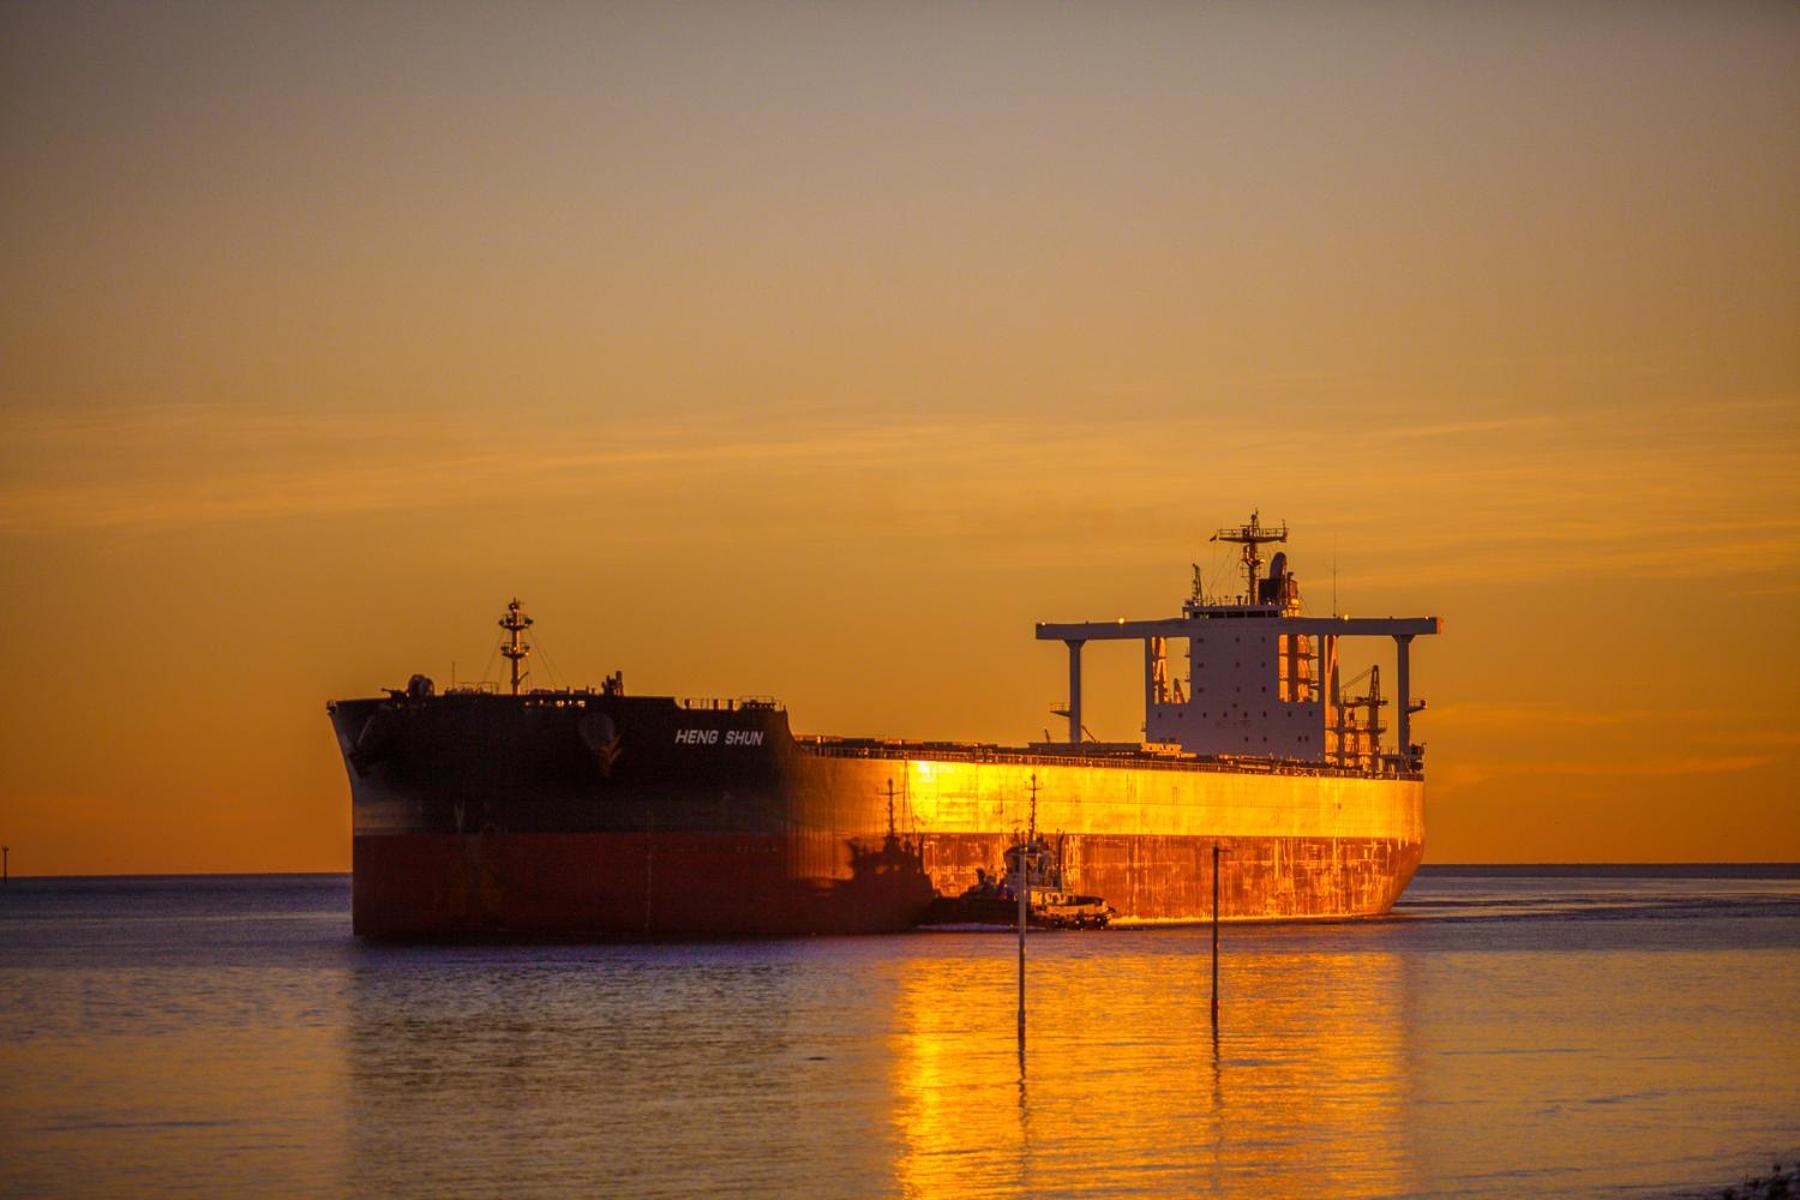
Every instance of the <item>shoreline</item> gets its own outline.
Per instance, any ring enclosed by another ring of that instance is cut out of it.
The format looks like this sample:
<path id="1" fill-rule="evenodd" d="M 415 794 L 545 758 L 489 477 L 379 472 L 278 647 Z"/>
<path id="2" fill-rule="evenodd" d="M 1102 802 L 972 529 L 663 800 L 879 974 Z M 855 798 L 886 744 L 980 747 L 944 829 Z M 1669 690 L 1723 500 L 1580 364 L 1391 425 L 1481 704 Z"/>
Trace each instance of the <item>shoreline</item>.
<path id="1" fill-rule="evenodd" d="M 1669 1194 L 1669 1200 L 1789 1200 L 1800 1195 L 1800 1169 L 1790 1161 L 1773 1161 L 1769 1173 L 1746 1175 L 1740 1183 L 1723 1187 L 1714 1185 L 1698 1190 L 1686 1190 Z"/>

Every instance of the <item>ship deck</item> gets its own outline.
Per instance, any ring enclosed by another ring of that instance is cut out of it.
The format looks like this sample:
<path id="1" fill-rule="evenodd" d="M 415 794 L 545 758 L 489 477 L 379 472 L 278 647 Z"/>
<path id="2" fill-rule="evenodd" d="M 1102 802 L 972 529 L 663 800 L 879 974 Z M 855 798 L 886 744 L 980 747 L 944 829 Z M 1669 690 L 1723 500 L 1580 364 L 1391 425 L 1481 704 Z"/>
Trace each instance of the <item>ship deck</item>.
<path id="1" fill-rule="evenodd" d="M 1119 743 L 1086 744 L 1078 748 L 1057 743 L 1008 748 L 999 744 L 794 735 L 796 749 L 816 757 L 888 760 L 927 760 L 937 762 L 993 763 L 1053 767 L 1176 771 L 1370 779 L 1423 780 L 1423 773 L 1373 772 L 1316 762 L 1228 755 L 1204 756 L 1144 748 L 1140 745 Z"/>

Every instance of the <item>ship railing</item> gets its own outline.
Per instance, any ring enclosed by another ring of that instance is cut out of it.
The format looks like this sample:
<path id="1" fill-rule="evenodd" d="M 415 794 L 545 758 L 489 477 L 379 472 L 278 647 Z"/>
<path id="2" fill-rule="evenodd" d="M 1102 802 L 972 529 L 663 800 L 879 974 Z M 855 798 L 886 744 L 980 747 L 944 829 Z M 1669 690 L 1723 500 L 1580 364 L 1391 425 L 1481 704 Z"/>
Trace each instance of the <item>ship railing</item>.
<path id="1" fill-rule="evenodd" d="M 1271 618 L 1283 615 L 1280 605 L 1252 603 L 1240 596 L 1231 598 L 1223 597 L 1208 597 L 1202 600 L 1190 601 L 1184 606 L 1188 616 L 1203 616 L 1216 619 L 1225 618 Z"/>
<path id="2" fill-rule="evenodd" d="M 935 761 L 1014 765 L 1070 765 L 1081 760 L 1074 755 L 1002 749 L 993 745 L 945 744 L 873 739 L 837 739 L 821 736 L 796 736 L 795 741 L 804 751 L 823 757 L 885 760 L 923 758 Z M 1101 759 L 1146 769 L 1291 776 L 1328 776 L 1346 778 L 1422 780 L 1422 773 L 1385 769 L 1373 771 L 1308 761 L 1224 756 L 1177 757 L 1162 753 L 1117 752 L 1079 756 L 1092 760 Z"/>
<path id="3" fill-rule="evenodd" d="M 527 706 L 560 708 L 567 707 L 586 707 L 587 700 L 602 694 L 592 687 L 579 688 L 569 687 L 567 688 L 536 688 L 527 693 L 525 698 Z"/>
<path id="4" fill-rule="evenodd" d="M 772 696 L 752 695 L 743 697 L 727 698 L 689 697 L 677 699 L 677 703 L 682 709 L 691 711 L 735 712 L 761 709 L 765 710 L 780 709 L 780 703 Z"/>

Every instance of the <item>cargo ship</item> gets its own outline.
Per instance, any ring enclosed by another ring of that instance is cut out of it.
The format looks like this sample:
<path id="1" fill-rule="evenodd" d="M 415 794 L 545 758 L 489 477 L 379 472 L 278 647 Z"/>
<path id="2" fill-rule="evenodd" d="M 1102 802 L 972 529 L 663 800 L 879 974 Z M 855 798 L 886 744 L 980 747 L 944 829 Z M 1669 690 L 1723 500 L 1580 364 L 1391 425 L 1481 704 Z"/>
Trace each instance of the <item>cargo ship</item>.
<path id="1" fill-rule="evenodd" d="M 889 932 L 914 928 L 937 900 L 966 894 L 1034 829 L 1071 891 L 1103 899 L 1120 925 L 1197 921 L 1210 917 L 1216 860 L 1223 920 L 1341 919 L 1389 912 L 1423 856 L 1423 746 L 1412 742 L 1411 640 L 1440 631 L 1438 618 L 1306 617 L 1284 550 L 1263 557 L 1289 530 L 1249 520 L 1213 536 L 1240 549 L 1243 592 L 1207 595 L 1196 567 L 1193 591 L 1173 618 L 1037 625 L 1036 638 L 1068 648 L 1067 739 L 1013 745 L 794 734 L 786 709 L 772 699 L 689 700 L 628 694 L 617 672 L 592 689 L 529 687 L 530 619 L 515 598 L 499 621 L 509 680 L 439 689 L 423 674 L 379 697 L 333 701 L 327 708 L 347 768 L 353 804 L 353 929 L 365 938 L 524 936 L 664 939 Z M 1141 742 L 1097 743 L 1083 725 L 1082 651 L 1090 641 L 1141 641 L 1145 716 Z M 1382 695 L 1379 667 L 1340 681 L 1339 645 L 1350 637 L 1392 638 L 1395 694 Z"/>

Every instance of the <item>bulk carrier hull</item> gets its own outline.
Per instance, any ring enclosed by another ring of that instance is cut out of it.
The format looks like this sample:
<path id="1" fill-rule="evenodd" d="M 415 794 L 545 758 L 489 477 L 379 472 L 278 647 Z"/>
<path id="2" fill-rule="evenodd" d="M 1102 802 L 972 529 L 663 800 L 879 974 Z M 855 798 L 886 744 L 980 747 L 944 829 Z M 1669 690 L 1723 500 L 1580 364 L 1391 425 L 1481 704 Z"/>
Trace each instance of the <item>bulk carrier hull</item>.
<path id="1" fill-rule="evenodd" d="M 667 698 L 565 692 L 516 695 L 454 692 L 335 702 L 329 711 L 353 786 L 354 930 L 363 937 L 542 936 L 655 939 L 883 932 L 915 926 L 937 896 L 957 896 L 998 865 L 1032 822 L 1071 890 L 1104 897 L 1124 924 L 1205 920 L 1212 912 L 1214 846 L 1220 847 L 1220 914 L 1226 920 L 1293 920 L 1385 914 L 1409 882 L 1423 854 L 1423 779 L 1413 775 L 1134 751 L 794 738 L 785 712 L 769 704 L 685 706 Z"/>

